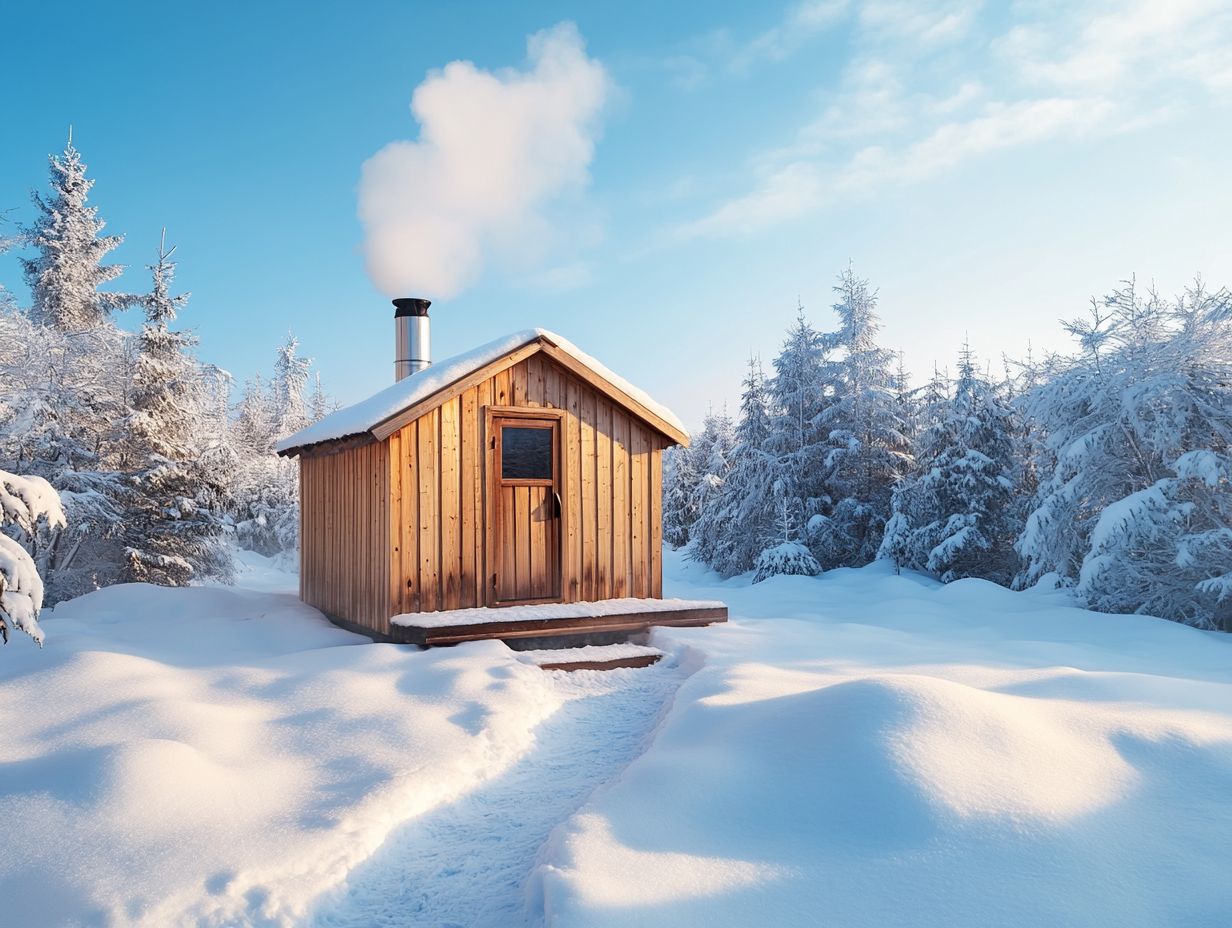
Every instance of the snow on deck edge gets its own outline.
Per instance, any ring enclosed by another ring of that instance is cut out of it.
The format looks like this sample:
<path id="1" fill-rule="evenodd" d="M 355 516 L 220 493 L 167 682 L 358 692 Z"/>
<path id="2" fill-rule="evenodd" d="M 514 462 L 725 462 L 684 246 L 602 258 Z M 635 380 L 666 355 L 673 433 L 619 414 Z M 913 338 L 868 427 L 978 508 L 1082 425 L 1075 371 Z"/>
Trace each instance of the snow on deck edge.
<path id="1" fill-rule="evenodd" d="M 621 598 L 589 602 L 534 604 L 494 608 L 484 607 L 397 615 L 390 619 L 392 624 L 409 627 L 436 628 L 493 623 L 579 618 L 595 618 L 633 613 L 667 613 L 693 609 L 727 608 L 724 602 L 709 600 L 656 599 Z"/>

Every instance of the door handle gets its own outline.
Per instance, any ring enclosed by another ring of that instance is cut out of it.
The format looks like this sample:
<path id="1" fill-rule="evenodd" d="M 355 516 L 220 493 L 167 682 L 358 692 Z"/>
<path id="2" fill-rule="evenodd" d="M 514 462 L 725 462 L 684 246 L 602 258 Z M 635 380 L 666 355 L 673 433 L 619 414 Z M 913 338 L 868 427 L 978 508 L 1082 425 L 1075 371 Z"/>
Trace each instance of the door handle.
<path id="1" fill-rule="evenodd" d="M 560 519 L 562 512 L 562 501 L 559 492 L 553 491 L 553 518 Z"/>

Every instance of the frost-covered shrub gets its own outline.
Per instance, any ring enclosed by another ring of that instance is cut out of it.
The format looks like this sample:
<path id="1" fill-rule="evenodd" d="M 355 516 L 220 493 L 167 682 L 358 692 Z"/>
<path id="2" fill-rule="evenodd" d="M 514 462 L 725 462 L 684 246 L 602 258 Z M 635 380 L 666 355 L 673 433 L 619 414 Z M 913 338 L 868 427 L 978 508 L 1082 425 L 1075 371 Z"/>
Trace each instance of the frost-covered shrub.
<path id="1" fill-rule="evenodd" d="M 787 541 L 763 550 L 756 559 L 753 583 L 758 583 L 771 577 L 782 575 L 792 575 L 815 576 L 821 572 L 821 567 L 808 548 L 799 542 Z"/>
<path id="2" fill-rule="evenodd" d="M 1187 452 L 1173 466 L 1174 476 L 1167 477 L 1104 508 L 1091 534 L 1090 549 L 1081 564 L 1076 591 L 1093 607 L 1105 611 L 1135 611 L 1175 618 L 1189 624 L 1232 631 L 1232 458 L 1207 451 Z"/>
<path id="3" fill-rule="evenodd" d="M 1043 437 L 1038 496 L 1018 545 L 1026 565 L 1016 582 L 1027 586 L 1049 571 L 1063 576 L 1093 608 L 1156 614 L 1202 627 L 1227 628 L 1232 624 L 1232 505 L 1228 460 L 1232 445 L 1232 295 L 1225 290 L 1211 295 L 1199 282 L 1174 301 L 1136 291 L 1132 282 L 1092 307 L 1091 317 L 1067 326 L 1083 346 L 1080 356 L 1059 363 L 1049 379 L 1026 396 L 1025 406 Z"/>
<path id="4" fill-rule="evenodd" d="M 298 547 L 299 516 L 297 463 L 270 455 L 246 463 L 233 488 L 231 508 L 233 514 L 236 543 L 241 547 L 269 557 L 296 551 Z"/>

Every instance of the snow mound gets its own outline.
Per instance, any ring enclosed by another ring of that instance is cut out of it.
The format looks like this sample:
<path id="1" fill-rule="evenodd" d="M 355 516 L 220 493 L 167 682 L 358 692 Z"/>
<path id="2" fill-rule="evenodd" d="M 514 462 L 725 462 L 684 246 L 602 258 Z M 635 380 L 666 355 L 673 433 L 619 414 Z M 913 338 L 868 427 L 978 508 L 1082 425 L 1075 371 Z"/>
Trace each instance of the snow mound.
<path id="1" fill-rule="evenodd" d="M 1232 640 L 1158 620 L 1087 613 L 1054 592 L 1013 593 L 977 580 L 948 585 L 877 570 L 834 571 L 819 578 L 778 577 L 756 586 L 689 573 L 688 594 L 722 593 L 733 620 L 721 629 L 660 629 L 655 643 L 703 649 L 707 662 L 682 688 L 650 751 L 557 832 L 538 875 L 547 926 L 555 927 L 785 924 L 968 926 L 1015 925 L 1220 925 L 1232 901 L 1232 885 L 1221 870 L 1232 845 Z M 775 609 L 782 618 L 749 619 L 749 613 Z"/>
<path id="2" fill-rule="evenodd" d="M 0 665 L 0 801 L 5 811 L 0 820 L 0 882 L 5 924 L 244 925 L 302 925 L 310 906 L 371 854 L 400 822 L 451 801 L 507 768 L 534 744 L 534 728 L 564 702 L 547 675 L 522 663 L 498 641 L 433 652 L 373 643 L 335 627 L 291 596 L 220 588 L 167 589 L 138 584 L 112 587 L 60 605 L 44 616 L 49 636 L 45 648 L 8 646 Z"/>

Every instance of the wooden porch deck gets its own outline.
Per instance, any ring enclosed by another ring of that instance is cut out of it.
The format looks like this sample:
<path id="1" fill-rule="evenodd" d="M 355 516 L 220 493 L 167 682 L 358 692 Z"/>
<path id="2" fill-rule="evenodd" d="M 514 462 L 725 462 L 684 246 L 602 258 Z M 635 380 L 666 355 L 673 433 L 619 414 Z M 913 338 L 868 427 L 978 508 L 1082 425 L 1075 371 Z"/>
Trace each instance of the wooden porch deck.
<path id="1" fill-rule="evenodd" d="M 724 603 L 713 601 L 700 601 L 627 598 L 594 602 L 557 603 L 405 614 L 391 618 L 390 637 L 395 642 L 416 644 L 425 647 L 449 645 L 471 640 L 566 639 L 598 635 L 631 634 L 648 631 L 653 626 L 698 627 L 727 621 L 728 611 Z"/>

